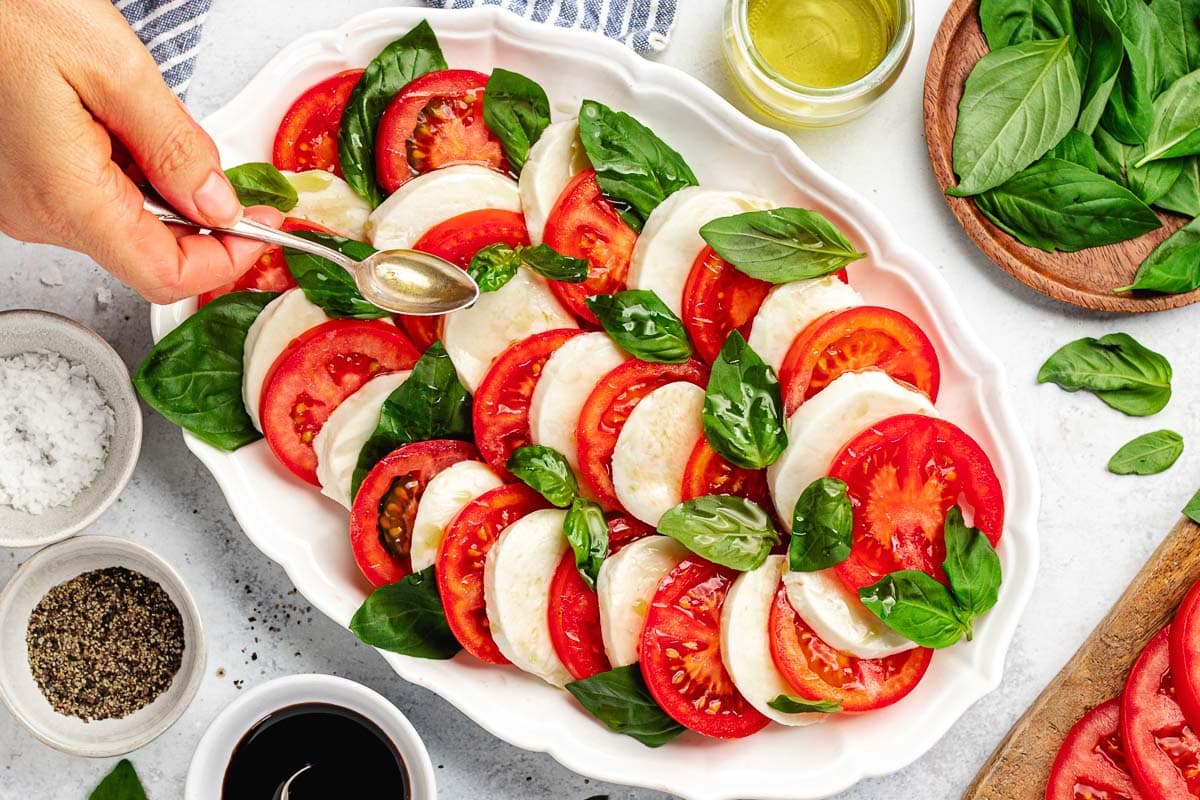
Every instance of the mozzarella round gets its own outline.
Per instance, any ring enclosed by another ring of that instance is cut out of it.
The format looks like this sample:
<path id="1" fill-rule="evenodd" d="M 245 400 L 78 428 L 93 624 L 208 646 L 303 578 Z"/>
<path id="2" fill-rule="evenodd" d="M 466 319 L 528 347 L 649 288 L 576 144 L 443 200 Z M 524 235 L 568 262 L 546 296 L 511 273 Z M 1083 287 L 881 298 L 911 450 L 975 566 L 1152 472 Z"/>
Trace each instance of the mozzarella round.
<path id="1" fill-rule="evenodd" d="M 413 522 L 410 552 L 413 571 L 418 572 L 435 564 L 437 553 L 447 527 L 465 506 L 483 494 L 501 486 L 503 482 L 490 467 L 479 461 L 468 460 L 454 464 L 435 475 L 427 484 L 421 496 Z"/>
<path id="2" fill-rule="evenodd" d="M 388 395 L 410 376 L 409 370 L 377 375 L 342 401 L 329 416 L 313 440 L 313 448 L 317 458 L 316 474 L 323 494 L 349 509 L 352 505 L 351 490 L 353 473 L 363 446 L 378 426 L 381 408 Z"/>
<path id="3" fill-rule="evenodd" d="M 723 663 L 735 686 L 748 703 L 769 719 L 790 726 L 804 726 L 825 721 L 831 715 L 819 712 L 799 713 L 785 713 L 770 707 L 769 702 L 782 695 L 795 696 L 795 691 L 775 666 L 770 647 L 769 616 L 784 568 L 785 556 L 773 555 L 756 569 L 742 574 L 732 584 L 722 608 L 720 646 Z"/>
<path id="4" fill-rule="evenodd" d="M 524 516 L 504 530 L 486 556 L 484 583 L 486 608 L 491 634 L 501 653 L 519 668 L 559 688 L 573 679 L 555 652 L 549 626 L 549 585 L 568 545 L 563 533 L 564 511 L 556 509 L 542 509 Z"/>
<path id="5" fill-rule="evenodd" d="M 705 389 L 688 382 L 673 382 L 658 388 L 646 395 L 633 409 L 618 436 L 612 460 L 613 481 L 616 495 L 627 511 L 647 524 L 655 525 L 665 512 L 682 502 L 681 488 L 684 471 L 691 453 L 703 432 L 701 415 L 705 394 Z"/>
<path id="6" fill-rule="evenodd" d="M 862 305 L 863 300 L 857 291 L 833 275 L 821 278 L 781 284 L 771 289 L 754 318 L 748 343 L 755 352 L 778 372 L 796 336 L 815 320 L 829 312 Z"/>
<path id="7" fill-rule="evenodd" d="M 482 293 L 473 306 L 447 315 L 445 320 L 442 341 L 461 381 L 471 393 L 475 393 L 493 359 L 508 346 L 533 334 L 555 329 L 578 328 L 576 320 L 556 299 L 544 278 L 521 266 L 513 278 L 497 291 Z"/>
<path id="8" fill-rule="evenodd" d="M 787 425 L 788 444 L 780 458 L 768 468 L 767 477 L 779 519 L 791 520 L 795 504 L 800 495 L 814 480 L 827 475 L 838 452 L 854 437 L 871 426 L 887 418 L 902 414 L 937 415 L 934 407 L 924 394 L 899 384 L 882 371 L 872 370 L 859 373 L 844 373 L 800 406 L 789 419 Z"/>
<path id="9" fill-rule="evenodd" d="M 813 631 L 830 646 L 861 659 L 874 659 L 883 658 L 913 649 L 918 645 L 889 628 L 848 590 L 832 569 L 813 572 L 797 572 L 785 571 L 782 578 L 790 605 Z"/>
<path id="10" fill-rule="evenodd" d="M 323 310 L 308 300 L 301 289 L 293 288 L 283 293 L 265 306 L 248 330 L 243 349 L 243 374 L 242 395 L 245 409 L 256 429 L 262 430 L 259 410 L 263 385 L 267 374 L 276 359 L 292 340 L 304 332 L 329 320 Z"/>
<path id="11" fill-rule="evenodd" d="M 521 206 L 516 181 L 486 167 L 475 165 L 457 165 L 435 170 L 418 176 L 405 183 L 372 212 L 365 225 L 365 232 L 371 244 L 378 249 L 411 248 L 431 227 L 462 214 L 483 209 L 494 209 L 520 212 Z"/>
<path id="12" fill-rule="evenodd" d="M 651 212 L 633 248 L 627 282 L 630 289 L 652 290 L 678 316 L 682 316 L 683 293 L 687 278 L 697 257 L 706 244 L 699 232 L 702 226 L 715 219 L 773 207 L 772 203 L 764 199 L 737 192 L 708 189 L 701 187 L 688 187 L 675 192 Z"/>
<path id="13" fill-rule="evenodd" d="M 332 173 L 320 169 L 301 172 L 283 172 L 284 176 L 297 192 L 298 199 L 296 205 L 288 212 L 288 216 L 299 218 L 318 224 L 342 236 L 361 241 L 364 237 L 364 227 L 371 212 L 371 205 L 357 195 L 347 182 Z"/>
<path id="14" fill-rule="evenodd" d="M 551 355 L 543 367 L 531 399 L 530 424 L 533 443 L 554 448 L 565 457 L 573 469 L 578 469 L 576 427 L 581 410 L 589 395 L 604 375 L 624 362 L 628 357 L 605 332 L 581 334 L 570 339 Z"/>
<path id="15" fill-rule="evenodd" d="M 542 242 L 544 229 L 551 212 L 561 194 L 573 177 L 591 166 L 579 136 L 578 120 L 573 118 L 549 125 L 530 149 L 519 179 L 519 193 L 531 243 L 536 245 Z"/>
<path id="16" fill-rule="evenodd" d="M 659 583 L 688 556 L 688 551 L 680 543 L 666 536 L 653 535 L 628 544 L 603 562 L 598 574 L 596 587 L 600 613 L 601 631 L 606 654 L 613 667 L 627 666 L 639 661 L 639 644 L 646 617 Z"/>

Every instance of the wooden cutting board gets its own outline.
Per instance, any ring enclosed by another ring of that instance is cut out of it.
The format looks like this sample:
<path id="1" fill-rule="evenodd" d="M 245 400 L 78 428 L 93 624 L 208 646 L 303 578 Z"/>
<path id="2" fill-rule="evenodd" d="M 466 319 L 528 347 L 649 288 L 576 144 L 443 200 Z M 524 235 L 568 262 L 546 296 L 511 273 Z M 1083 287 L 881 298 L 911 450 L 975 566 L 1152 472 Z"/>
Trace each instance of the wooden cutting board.
<path id="1" fill-rule="evenodd" d="M 1185 518 L 1179 521 L 1098 626 L 1006 736 L 963 796 L 963 800 L 1042 800 L 1052 763 L 1068 731 L 1088 710 L 1120 693 L 1127 672 L 1146 643 L 1172 616 L 1177 606 L 1194 582 L 1200 579 L 1200 526 Z"/>

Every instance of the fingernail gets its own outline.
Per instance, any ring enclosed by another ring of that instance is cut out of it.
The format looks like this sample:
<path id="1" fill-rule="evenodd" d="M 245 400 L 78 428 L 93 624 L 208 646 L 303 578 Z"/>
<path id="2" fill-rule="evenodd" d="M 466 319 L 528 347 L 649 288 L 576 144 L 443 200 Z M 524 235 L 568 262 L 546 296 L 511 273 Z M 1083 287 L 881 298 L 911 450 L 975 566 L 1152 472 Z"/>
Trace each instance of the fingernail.
<path id="1" fill-rule="evenodd" d="M 197 209 L 209 222 L 220 225 L 230 225 L 240 217 L 242 207 L 235 192 L 224 176 L 218 172 L 212 172 L 192 198 Z"/>

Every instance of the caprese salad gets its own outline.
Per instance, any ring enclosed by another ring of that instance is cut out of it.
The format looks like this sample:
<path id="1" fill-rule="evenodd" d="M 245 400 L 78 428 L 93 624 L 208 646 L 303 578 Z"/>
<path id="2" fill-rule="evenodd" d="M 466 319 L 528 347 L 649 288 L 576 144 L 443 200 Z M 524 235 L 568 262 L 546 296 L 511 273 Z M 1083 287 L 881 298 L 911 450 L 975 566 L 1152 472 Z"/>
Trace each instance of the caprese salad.
<path id="1" fill-rule="evenodd" d="M 442 317 L 392 317 L 359 297 L 349 276 L 323 258 L 273 250 L 236 283 L 199 298 L 199 310 L 157 344 L 135 377 L 141 395 L 164 415 L 215 447 L 235 449 L 262 437 L 282 465 L 349 511 L 349 545 L 363 574 L 376 588 L 350 624 L 364 642 L 414 657 L 449 658 L 461 650 L 486 663 L 513 666 L 571 694 L 605 725 L 655 747 L 686 729 L 717 738 L 747 737 L 771 723 L 800 726 L 892 705 L 913 691 L 937 650 L 960 642 L 998 599 L 1004 507 L 1001 484 L 982 447 L 936 410 L 940 373 L 936 347 L 913 319 L 861 297 L 845 267 L 866 257 L 821 213 L 750 194 L 701 185 L 682 156 L 634 117 L 587 99 L 572 117 L 554 120 L 543 87 L 501 67 L 488 74 L 447 66 L 432 30 L 424 23 L 389 46 L 366 68 L 333 75 L 297 97 L 280 124 L 271 163 L 242 165 L 229 172 L 246 203 L 269 202 L 287 213 L 286 227 L 353 254 L 400 246 L 435 253 L 466 268 L 483 291 L 474 306 Z"/>

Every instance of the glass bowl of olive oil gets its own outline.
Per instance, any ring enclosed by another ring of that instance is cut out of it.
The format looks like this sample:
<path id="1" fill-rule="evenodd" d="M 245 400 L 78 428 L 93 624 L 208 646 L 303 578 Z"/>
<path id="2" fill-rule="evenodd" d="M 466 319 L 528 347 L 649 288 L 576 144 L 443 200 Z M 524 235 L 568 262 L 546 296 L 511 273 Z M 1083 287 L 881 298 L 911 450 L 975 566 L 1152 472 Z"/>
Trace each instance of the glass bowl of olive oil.
<path id="1" fill-rule="evenodd" d="M 912 51 L 914 0 L 729 0 L 725 25 L 724 52 L 733 80 L 754 109 L 773 121 L 799 127 L 830 127 L 861 116 L 895 81 Z"/>

